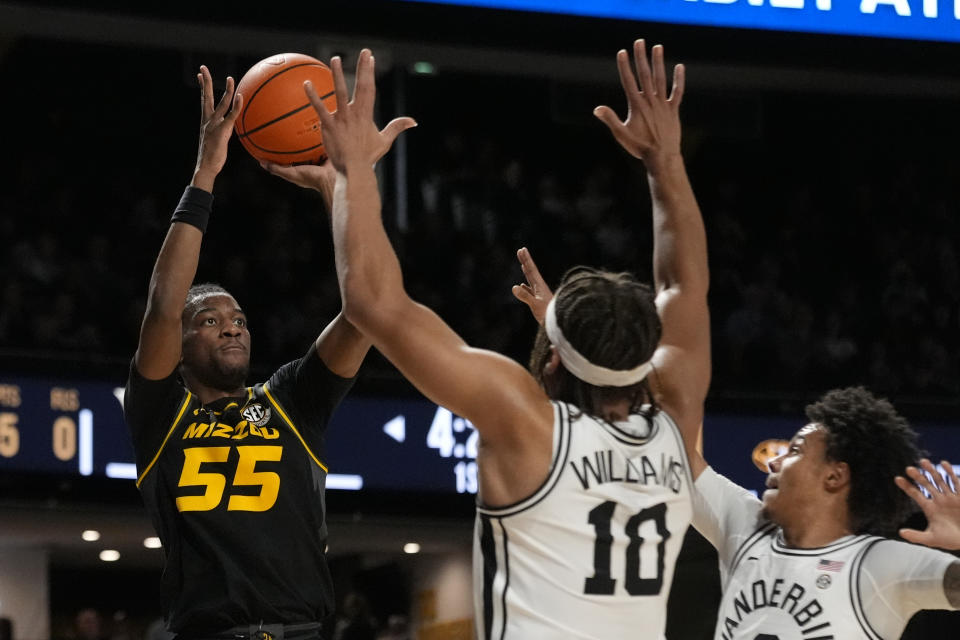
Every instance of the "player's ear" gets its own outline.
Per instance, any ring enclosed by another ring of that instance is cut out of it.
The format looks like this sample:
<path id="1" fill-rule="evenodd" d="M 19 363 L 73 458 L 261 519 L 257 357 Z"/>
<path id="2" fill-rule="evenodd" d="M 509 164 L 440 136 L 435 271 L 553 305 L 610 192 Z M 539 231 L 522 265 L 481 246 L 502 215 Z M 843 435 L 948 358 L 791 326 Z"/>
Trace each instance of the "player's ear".
<path id="1" fill-rule="evenodd" d="M 555 346 L 551 345 L 549 348 L 550 352 L 550 356 L 544 365 L 543 370 L 544 376 L 549 376 L 555 373 L 560 363 L 560 358 Z"/>
<path id="2" fill-rule="evenodd" d="M 841 490 L 850 485 L 850 470 L 849 465 L 845 462 L 830 462 L 829 469 L 825 481 L 826 488 L 832 492 Z"/>

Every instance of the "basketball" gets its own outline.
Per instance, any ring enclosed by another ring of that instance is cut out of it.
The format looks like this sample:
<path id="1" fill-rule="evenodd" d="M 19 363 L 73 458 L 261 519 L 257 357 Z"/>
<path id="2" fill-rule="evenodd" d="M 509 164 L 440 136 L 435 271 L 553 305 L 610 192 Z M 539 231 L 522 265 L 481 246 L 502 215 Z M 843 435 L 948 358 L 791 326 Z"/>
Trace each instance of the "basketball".
<path id="1" fill-rule="evenodd" d="M 281 53 L 257 62 L 243 77 L 235 90 L 243 96 L 242 110 L 235 123 L 236 134 L 247 151 L 256 159 L 284 165 L 318 163 L 325 157 L 320 121 L 305 93 L 303 85 L 308 79 L 329 110 L 334 112 L 336 105 L 332 73 L 328 66 L 311 56 L 295 53 Z"/>

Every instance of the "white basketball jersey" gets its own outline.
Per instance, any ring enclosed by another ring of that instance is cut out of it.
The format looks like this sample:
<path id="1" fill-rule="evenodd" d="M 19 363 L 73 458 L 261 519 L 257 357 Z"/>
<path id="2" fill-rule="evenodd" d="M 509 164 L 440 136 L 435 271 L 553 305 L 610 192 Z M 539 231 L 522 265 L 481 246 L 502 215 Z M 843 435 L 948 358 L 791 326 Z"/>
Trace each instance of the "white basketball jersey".
<path id="1" fill-rule="evenodd" d="M 763 517 L 759 500 L 708 467 L 696 481 L 694 526 L 718 549 L 723 587 L 714 640 L 896 640 L 912 615 L 922 609 L 952 609 L 944 590 L 944 574 L 955 558 L 942 551 L 870 535 L 848 535 L 820 548 L 802 549 L 786 546 L 780 528 Z"/>
<path id="2" fill-rule="evenodd" d="M 748 539 L 735 557 L 721 601 L 715 640 L 847 640 L 863 638 L 874 639 L 881 638 L 871 628 L 865 617 L 859 582 L 860 566 L 869 548 L 883 539 L 875 536 L 847 536 L 826 547 L 811 549 L 787 548 L 779 538 L 779 527 L 769 523 Z"/>
<path id="3" fill-rule="evenodd" d="M 553 464 L 545 482 L 531 497 L 508 507 L 493 509 L 478 506 L 474 542 L 474 595 L 478 640 L 535 640 L 540 638 L 661 640 L 665 631 L 667 602 L 676 560 L 691 518 L 692 481 L 681 437 L 673 420 L 662 411 L 650 420 L 635 414 L 626 422 L 612 424 L 595 419 L 564 403 L 555 403 Z"/>

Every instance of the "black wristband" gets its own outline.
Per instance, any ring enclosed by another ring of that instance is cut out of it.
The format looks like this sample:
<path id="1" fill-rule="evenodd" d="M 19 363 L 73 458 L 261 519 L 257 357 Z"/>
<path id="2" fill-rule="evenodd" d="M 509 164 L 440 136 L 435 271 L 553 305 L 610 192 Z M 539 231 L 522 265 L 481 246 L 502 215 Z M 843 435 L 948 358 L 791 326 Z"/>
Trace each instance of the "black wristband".
<path id="1" fill-rule="evenodd" d="M 213 195 L 205 190 L 191 186 L 187 186 L 170 222 L 180 222 L 192 225 L 205 233 L 208 224 L 213 201 Z"/>

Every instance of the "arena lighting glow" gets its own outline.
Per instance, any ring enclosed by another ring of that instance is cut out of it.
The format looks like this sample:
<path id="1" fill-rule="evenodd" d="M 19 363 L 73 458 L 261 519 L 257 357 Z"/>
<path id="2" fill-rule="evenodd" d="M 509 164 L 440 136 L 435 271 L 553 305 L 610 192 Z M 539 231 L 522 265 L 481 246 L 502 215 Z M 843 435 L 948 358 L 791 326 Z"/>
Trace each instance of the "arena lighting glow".
<path id="1" fill-rule="evenodd" d="M 128 463 L 110 462 L 105 465 L 105 475 L 110 478 L 135 480 L 137 478 L 136 467 L 134 463 Z"/>
<path id="2" fill-rule="evenodd" d="M 403 551 L 408 554 L 417 554 L 420 550 L 420 544 L 413 542 L 409 542 L 404 545 Z"/>
<path id="3" fill-rule="evenodd" d="M 425 61 L 419 61 L 414 63 L 413 68 L 414 73 L 425 75 L 431 75 L 436 73 L 436 67 L 432 63 Z"/>
<path id="4" fill-rule="evenodd" d="M 78 427 L 79 433 L 78 452 L 79 472 L 81 475 L 88 476 L 93 473 L 93 413 L 88 409 L 81 409 L 78 414 Z"/>
<path id="5" fill-rule="evenodd" d="M 93 530 L 84 530 L 81 535 L 81 538 L 85 541 L 89 542 L 93 542 L 99 540 L 101 536 L 100 532 Z"/>
<path id="6" fill-rule="evenodd" d="M 100 560 L 107 562 L 113 562 L 119 560 L 121 554 L 116 550 L 110 549 L 106 549 L 101 551 L 99 555 Z"/>
<path id="7" fill-rule="evenodd" d="M 149 537 L 144 539 L 143 544 L 144 547 L 150 549 L 158 549 L 162 547 L 161 540 L 157 537 Z"/>
<path id="8" fill-rule="evenodd" d="M 403 0 L 409 2 L 423 2 L 560 14 L 722 27 L 805 32 L 960 42 L 960 0 L 639 0 Z"/>

